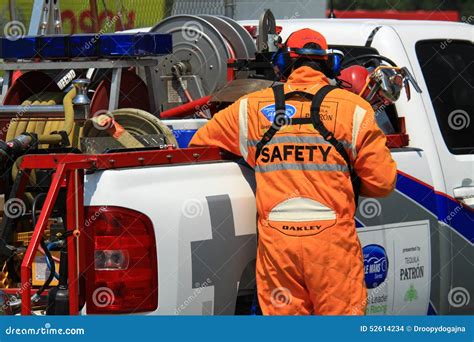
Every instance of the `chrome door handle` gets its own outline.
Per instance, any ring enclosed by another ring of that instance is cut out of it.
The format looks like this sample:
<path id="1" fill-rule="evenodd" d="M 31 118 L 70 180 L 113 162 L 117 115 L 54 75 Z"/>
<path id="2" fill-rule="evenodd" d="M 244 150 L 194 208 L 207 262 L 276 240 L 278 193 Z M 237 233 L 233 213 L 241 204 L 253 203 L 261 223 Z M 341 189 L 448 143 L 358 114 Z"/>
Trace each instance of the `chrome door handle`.
<path id="1" fill-rule="evenodd" d="M 462 203 L 469 207 L 474 208 L 474 186 L 471 186 L 467 187 L 461 187 L 453 189 L 454 197 Z"/>

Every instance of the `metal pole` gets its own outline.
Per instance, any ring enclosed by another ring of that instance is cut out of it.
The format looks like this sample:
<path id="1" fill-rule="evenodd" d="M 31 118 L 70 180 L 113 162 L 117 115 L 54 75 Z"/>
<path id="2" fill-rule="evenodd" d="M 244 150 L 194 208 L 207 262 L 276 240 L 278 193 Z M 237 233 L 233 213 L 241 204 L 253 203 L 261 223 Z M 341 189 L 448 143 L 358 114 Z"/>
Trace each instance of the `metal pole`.
<path id="1" fill-rule="evenodd" d="M 68 274 L 69 296 L 69 304 L 70 302 L 69 314 L 73 315 L 77 315 L 79 310 L 79 289 L 78 284 L 79 280 L 78 265 L 78 233 L 82 230 L 83 210 L 83 171 L 81 170 L 72 169 L 67 172 L 67 182 L 66 209 L 67 219 L 66 227 L 68 232 L 73 232 L 73 234 L 67 237 L 68 261 Z"/>
<path id="2" fill-rule="evenodd" d="M 52 0 L 50 4 L 50 10 L 49 27 L 50 25 L 49 32 L 51 34 L 62 34 L 62 25 L 61 12 L 59 2 L 59 0 Z"/>
<path id="3" fill-rule="evenodd" d="M 34 0 L 29 27 L 28 35 L 33 36 L 38 35 L 40 28 L 44 25 L 44 19 L 47 15 L 49 10 L 49 3 L 45 4 L 45 0 Z"/>
<path id="4" fill-rule="evenodd" d="M 334 5 L 333 0 L 330 0 L 330 8 L 328 18 L 336 18 L 336 16 L 334 12 Z"/>
<path id="5" fill-rule="evenodd" d="M 9 9 L 10 19 L 11 21 L 15 21 L 16 19 L 15 2 L 15 0 L 9 0 Z"/>
<path id="6" fill-rule="evenodd" d="M 224 0 L 224 4 L 225 16 L 229 17 L 230 18 L 234 18 L 234 1 L 232 0 Z"/>

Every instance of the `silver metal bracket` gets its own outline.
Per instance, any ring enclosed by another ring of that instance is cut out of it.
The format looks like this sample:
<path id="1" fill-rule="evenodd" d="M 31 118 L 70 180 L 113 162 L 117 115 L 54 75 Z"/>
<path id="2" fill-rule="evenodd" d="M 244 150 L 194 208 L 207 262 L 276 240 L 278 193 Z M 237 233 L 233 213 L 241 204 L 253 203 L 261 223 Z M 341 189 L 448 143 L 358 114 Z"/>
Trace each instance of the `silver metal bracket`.
<path id="1" fill-rule="evenodd" d="M 59 0 L 35 0 L 33 5 L 30 23 L 28 33 L 28 35 L 32 36 L 52 34 L 62 34 L 62 26 L 61 13 L 59 4 Z"/>

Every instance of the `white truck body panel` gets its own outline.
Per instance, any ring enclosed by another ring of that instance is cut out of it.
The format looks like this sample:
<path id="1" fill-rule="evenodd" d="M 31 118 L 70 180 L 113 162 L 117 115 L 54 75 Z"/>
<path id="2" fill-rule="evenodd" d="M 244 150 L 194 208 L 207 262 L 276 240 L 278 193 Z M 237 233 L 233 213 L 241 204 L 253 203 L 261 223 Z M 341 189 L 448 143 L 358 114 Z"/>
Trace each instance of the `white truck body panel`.
<path id="1" fill-rule="evenodd" d="M 154 224 L 157 249 L 159 293 L 158 295 L 159 307 L 157 314 L 171 315 L 182 312 L 188 314 L 220 314 L 212 311 L 216 287 L 227 286 L 230 280 L 221 277 L 217 280 L 213 280 L 213 272 L 218 272 L 218 268 L 212 270 L 212 263 L 205 258 L 223 260 L 224 255 L 214 255 L 212 250 L 204 246 L 199 249 L 199 243 L 192 249 L 191 242 L 221 241 L 231 250 L 236 245 L 231 242 L 240 236 L 251 237 L 247 244 L 254 251 L 243 257 L 249 263 L 255 259 L 254 250 L 256 246 L 256 213 L 253 171 L 233 162 L 217 162 L 208 164 L 171 166 L 110 170 L 87 175 L 85 185 L 85 205 L 118 206 L 136 210 L 148 216 Z M 233 215 L 220 226 L 212 230 L 211 215 L 218 214 L 209 210 L 208 197 L 229 195 Z M 195 265 L 203 261 L 210 268 L 196 267 L 193 274 L 193 260 Z M 235 280 L 234 285 L 236 295 L 238 284 Z M 226 272 L 222 272 L 227 276 L 233 276 Z M 195 299 L 197 290 L 200 295 Z"/>

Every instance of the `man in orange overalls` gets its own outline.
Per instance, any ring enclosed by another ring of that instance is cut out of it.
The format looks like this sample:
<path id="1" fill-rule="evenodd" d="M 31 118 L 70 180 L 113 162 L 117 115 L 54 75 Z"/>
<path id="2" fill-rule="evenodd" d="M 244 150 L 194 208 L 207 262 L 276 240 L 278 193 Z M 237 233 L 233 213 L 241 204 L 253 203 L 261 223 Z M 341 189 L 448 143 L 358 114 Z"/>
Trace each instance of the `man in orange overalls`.
<path id="1" fill-rule="evenodd" d="M 288 66 L 291 72 L 285 85 L 280 85 L 247 95 L 220 112 L 196 133 L 189 146 L 217 146 L 242 157 L 255 169 L 257 186 L 256 194 L 259 238 L 257 257 L 257 282 L 259 301 L 263 314 L 293 315 L 297 314 L 360 315 L 365 313 L 367 295 L 364 279 L 364 268 L 360 242 L 356 233 L 354 219 L 357 194 L 374 197 L 386 196 L 394 189 L 396 178 L 396 166 L 386 146 L 386 138 L 376 124 L 373 110 L 366 101 L 351 92 L 330 86 L 327 75 L 331 73 L 328 66 L 327 42 L 322 35 L 310 29 L 303 29 L 292 34 L 279 52 L 289 61 Z"/>

